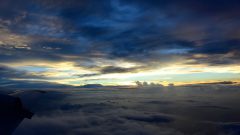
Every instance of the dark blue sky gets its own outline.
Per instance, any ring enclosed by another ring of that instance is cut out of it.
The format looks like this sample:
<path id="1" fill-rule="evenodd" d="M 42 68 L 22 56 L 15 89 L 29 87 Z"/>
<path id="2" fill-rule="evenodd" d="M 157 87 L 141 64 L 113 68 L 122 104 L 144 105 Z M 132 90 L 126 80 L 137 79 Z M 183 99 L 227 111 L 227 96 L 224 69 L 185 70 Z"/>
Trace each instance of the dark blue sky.
<path id="1" fill-rule="evenodd" d="M 28 83 L 34 81 L 45 81 L 53 83 L 59 83 L 75 85 L 80 85 L 90 83 L 98 83 L 115 85 L 122 84 L 129 84 L 137 80 L 166 83 L 171 82 L 182 83 L 204 81 L 232 80 L 239 81 L 240 37 L 239 25 L 240 23 L 240 4 L 239 0 L 153 0 L 30 0 L 0 0 L 0 66 L 2 74 L 0 76 L 1 86 L 5 86 L 12 85 L 19 81 Z M 186 79 L 182 77 L 187 75 L 192 79 Z"/>

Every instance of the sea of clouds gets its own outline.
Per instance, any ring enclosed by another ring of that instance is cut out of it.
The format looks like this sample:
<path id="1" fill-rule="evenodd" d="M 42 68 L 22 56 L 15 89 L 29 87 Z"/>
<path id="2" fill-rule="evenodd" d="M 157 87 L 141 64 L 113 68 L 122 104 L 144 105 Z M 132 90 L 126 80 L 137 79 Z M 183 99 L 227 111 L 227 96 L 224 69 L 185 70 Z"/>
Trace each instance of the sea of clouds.
<path id="1" fill-rule="evenodd" d="M 230 85 L 206 85 L 202 86 L 191 86 L 181 87 L 177 86 L 165 87 L 141 87 L 129 89 L 109 88 L 103 88 L 76 90 L 58 90 L 42 92 L 27 91 L 19 94 L 25 106 L 31 109 L 35 114 L 32 119 L 25 119 L 14 132 L 14 135 L 75 135 L 212 135 L 216 134 L 223 135 L 236 135 L 240 134 L 240 109 L 239 105 L 240 101 L 239 97 L 240 95 L 239 87 Z"/>

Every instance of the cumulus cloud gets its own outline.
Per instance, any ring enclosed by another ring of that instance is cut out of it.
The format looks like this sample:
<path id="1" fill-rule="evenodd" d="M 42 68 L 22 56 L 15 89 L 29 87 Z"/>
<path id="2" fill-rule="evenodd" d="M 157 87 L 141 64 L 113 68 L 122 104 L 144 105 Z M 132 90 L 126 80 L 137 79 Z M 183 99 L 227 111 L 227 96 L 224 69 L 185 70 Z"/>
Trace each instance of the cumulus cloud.
<path id="1" fill-rule="evenodd" d="M 143 82 L 137 81 L 135 82 L 138 87 L 160 87 L 158 88 L 164 87 L 162 84 L 158 83 L 151 82 L 149 83 L 145 81 Z"/>

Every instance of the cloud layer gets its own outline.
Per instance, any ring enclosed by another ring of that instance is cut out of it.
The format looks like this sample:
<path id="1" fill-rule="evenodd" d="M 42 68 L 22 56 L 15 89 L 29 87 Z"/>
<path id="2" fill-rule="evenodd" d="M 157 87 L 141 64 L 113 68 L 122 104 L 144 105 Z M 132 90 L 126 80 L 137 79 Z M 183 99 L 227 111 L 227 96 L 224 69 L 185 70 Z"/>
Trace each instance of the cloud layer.
<path id="1" fill-rule="evenodd" d="M 137 135 L 141 134 L 148 135 L 181 135 L 196 134 L 205 135 L 209 134 L 234 135 L 239 134 L 239 106 L 235 103 L 239 102 L 239 87 L 226 85 L 220 85 L 216 87 L 216 85 L 205 84 L 201 86 L 175 87 L 169 87 L 161 88 L 153 87 L 133 89 L 128 90 L 124 89 L 112 88 L 91 89 L 87 90 L 82 89 L 80 90 L 56 91 L 50 91 L 43 93 L 34 93 L 30 91 L 26 91 L 19 95 L 25 105 L 35 113 L 34 117 L 30 120 L 25 119 L 13 134 L 16 135 L 26 134 L 31 135 L 46 134 L 44 135 L 57 134 L 62 135 L 67 134 L 76 135 L 74 134 L 89 135 L 118 135 L 122 134 L 131 135 Z"/>

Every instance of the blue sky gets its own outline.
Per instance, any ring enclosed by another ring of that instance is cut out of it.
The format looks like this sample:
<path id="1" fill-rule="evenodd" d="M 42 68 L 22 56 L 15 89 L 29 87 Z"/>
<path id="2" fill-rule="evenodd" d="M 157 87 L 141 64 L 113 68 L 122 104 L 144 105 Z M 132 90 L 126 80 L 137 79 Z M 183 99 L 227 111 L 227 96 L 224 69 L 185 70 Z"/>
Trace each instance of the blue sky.
<path id="1" fill-rule="evenodd" d="M 163 0 L 104 0 L 100 1 L 96 0 L 70 0 L 66 1 L 62 0 L 38 0 L 34 1 L 26 0 L 1 0 L 0 11 L 0 66 L 1 70 L 0 81 L 10 85 L 19 84 L 19 81 L 26 84 L 44 82 L 47 84 L 59 84 L 79 86 L 87 84 L 98 83 L 105 85 L 133 85 L 137 80 L 167 84 L 170 83 L 183 84 L 220 81 L 234 81 L 239 82 L 240 72 L 239 60 L 240 56 L 240 34 L 238 30 L 240 21 L 239 0 L 231 0 L 227 1 L 223 0 L 203 0 L 199 1 L 189 0 L 178 1 L 174 0 L 167 1 Z"/>

